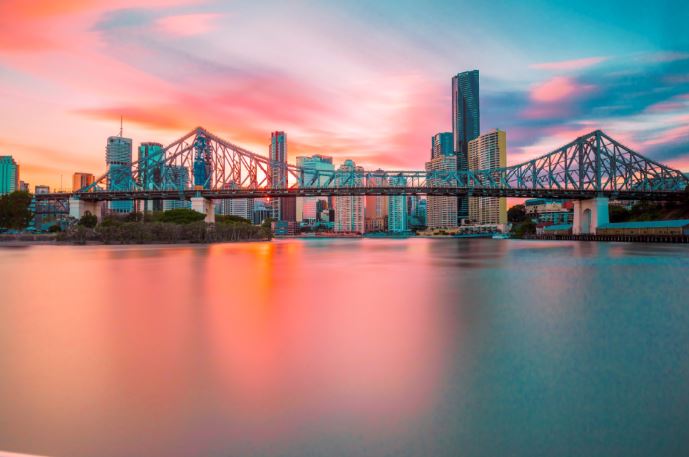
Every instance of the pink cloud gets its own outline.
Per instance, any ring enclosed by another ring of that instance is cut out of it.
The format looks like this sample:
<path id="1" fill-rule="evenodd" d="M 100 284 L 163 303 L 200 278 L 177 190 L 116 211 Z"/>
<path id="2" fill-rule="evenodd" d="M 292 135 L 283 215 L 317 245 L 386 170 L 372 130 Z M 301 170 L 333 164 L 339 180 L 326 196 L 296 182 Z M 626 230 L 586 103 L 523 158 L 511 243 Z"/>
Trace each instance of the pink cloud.
<path id="1" fill-rule="evenodd" d="M 530 97 L 534 102 L 548 103 L 559 102 L 568 99 L 577 94 L 591 91 L 595 86 L 579 84 L 575 79 L 564 76 L 556 76 L 548 80 L 533 87 L 530 92 Z"/>
<path id="2" fill-rule="evenodd" d="M 553 71 L 563 71 L 580 70 L 597 64 L 607 60 L 607 57 L 592 57 L 579 59 L 534 64 L 530 66 L 532 68 Z"/>
<path id="3" fill-rule="evenodd" d="M 171 35 L 184 36 L 202 35 L 211 31 L 216 27 L 215 21 L 222 15 L 211 13 L 200 13 L 198 14 L 190 14 L 170 16 L 164 17 L 156 21 L 156 24 L 160 30 Z"/>

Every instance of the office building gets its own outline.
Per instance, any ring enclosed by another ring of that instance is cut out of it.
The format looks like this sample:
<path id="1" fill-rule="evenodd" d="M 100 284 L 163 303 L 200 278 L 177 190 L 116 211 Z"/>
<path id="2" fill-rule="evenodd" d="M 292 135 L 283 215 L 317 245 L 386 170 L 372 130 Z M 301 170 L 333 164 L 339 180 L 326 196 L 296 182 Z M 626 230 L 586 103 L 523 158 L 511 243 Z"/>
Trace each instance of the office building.
<path id="1" fill-rule="evenodd" d="M 331 178 L 334 173 L 334 167 L 332 157 L 320 155 L 314 155 L 310 157 L 301 156 L 296 158 L 296 166 L 304 170 L 303 186 L 308 187 L 322 185 L 326 184 Z M 319 214 L 319 205 L 327 207 L 328 197 L 319 197 L 311 196 L 309 197 L 300 197 L 296 198 L 296 214 L 297 220 L 308 225 L 313 225 L 320 219 Z"/>
<path id="2" fill-rule="evenodd" d="M 19 172 L 19 166 L 12 156 L 0 156 L 0 195 L 11 193 L 18 190 L 20 185 Z"/>
<path id="3" fill-rule="evenodd" d="M 138 151 L 139 173 L 138 179 L 143 190 L 156 190 L 163 189 L 164 185 L 164 178 L 165 156 L 162 144 L 153 142 L 145 142 L 140 144 Z M 163 200 L 146 200 L 141 208 L 145 211 L 161 211 L 163 208 Z"/>
<path id="4" fill-rule="evenodd" d="M 271 142 L 269 150 L 270 172 L 273 188 L 279 188 L 283 189 L 288 187 L 287 158 L 287 151 L 286 134 L 282 131 L 271 132 Z M 296 221 L 296 199 L 293 197 L 278 197 L 271 200 L 272 210 L 272 219 L 277 220 Z"/>
<path id="5" fill-rule="evenodd" d="M 108 137 L 106 148 L 106 163 L 109 174 L 106 186 L 107 191 L 113 191 L 130 190 L 132 186 L 132 140 L 121 136 Z M 133 203 L 130 199 L 120 201 L 110 201 L 108 204 L 110 211 L 127 213 L 133 211 Z"/>
<path id="6" fill-rule="evenodd" d="M 368 195 L 365 198 L 365 232 L 381 232 L 387 230 L 388 222 L 388 196 Z M 379 169 L 368 177 L 368 187 L 386 187 L 387 183 L 383 177 L 384 171 Z M 379 176 L 376 175 L 378 172 Z"/>
<path id="7" fill-rule="evenodd" d="M 162 168 L 165 174 L 164 180 L 167 186 L 171 188 L 170 190 L 184 191 L 190 188 L 189 184 L 190 180 L 188 167 L 173 165 L 167 165 Z M 167 211 L 172 209 L 191 208 L 191 202 L 180 196 L 180 199 L 163 201 L 163 210 Z"/>
<path id="8" fill-rule="evenodd" d="M 408 220 L 407 199 L 405 195 L 394 195 L 387 197 L 388 203 L 387 231 L 391 232 L 406 232 L 408 229 Z M 403 176 L 397 176 L 389 179 L 390 186 L 397 187 L 402 187 L 406 186 L 407 182 L 406 178 Z"/>
<path id="9" fill-rule="evenodd" d="M 75 192 L 90 185 L 94 183 L 95 178 L 93 174 L 80 172 L 74 172 L 72 180 L 72 191 Z"/>
<path id="10" fill-rule="evenodd" d="M 236 198 L 230 199 L 216 200 L 215 207 L 215 213 L 221 215 L 229 215 L 241 217 L 253 223 L 254 215 L 254 199 L 244 198 Z M 226 189 L 231 189 L 239 187 L 236 183 L 228 183 L 223 186 Z"/>
<path id="11" fill-rule="evenodd" d="M 364 207 L 364 196 L 338 196 L 334 198 L 334 230 L 338 232 L 345 232 L 364 233 L 365 228 Z M 347 160 L 338 168 L 335 180 L 337 185 L 350 186 L 363 185 L 363 167 L 358 166 L 351 160 Z"/>
<path id="12" fill-rule="evenodd" d="M 19 190 L 23 192 L 30 192 L 30 184 L 27 182 L 20 180 L 19 183 Z"/>
<path id="13" fill-rule="evenodd" d="M 437 157 L 451 155 L 454 153 L 453 140 L 453 132 L 442 132 L 437 134 L 432 137 L 431 154 L 432 159 Z"/>
<path id="14" fill-rule="evenodd" d="M 457 197 L 447 196 L 437 196 L 429 195 L 427 198 L 426 213 L 426 223 L 429 228 L 452 228 L 458 226 L 457 209 L 458 211 Z M 457 170 L 457 155 L 443 156 L 435 158 L 425 164 L 425 168 L 427 172 L 447 172 Z M 428 179 L 430 185 L 436 187 L 442 187 L 444 184 L 443 179 L 430 177 Z"/>
<path id="15" fill-rule="evenodd" d="M 468 170 L 468 143 L 480 135 L 479 81 L 479 74 L 478 69 L 460 73 L 452 78 L 452 110 L 453 146 L 457 159 L 457 170 L 464 171 Z M 459 220 L 468 217 L 468 197 L 460 197 L 457 201 Z"/>
<path id="16" fill-rule="evenodd" d="M 257 225 L 261 224 L 267 219 L 272 217 L 272 207 L 270 203 L 264 200 L 254 200 L 253 215 L 253 223 Z"/>
<path id="17" fill-rule="evenodd" d="M 470 170 L 485 170 L 501 168 L 506 166 L 506 131 L 495 129 L 469 142 L 468 147 L 468 162 Z M 506 197 L 469 197 L 469 219 L 475 224 L 483 225 L 488 224 L 503 224 L 507 223 Z"/>
<path id="18" fill-rule="evenodd" d="M 50 187 L 46 185 L 36 185 L 35 188 L 35 192 L 33 192 L 37 195 L 48 194 L 50 193 Z"/>

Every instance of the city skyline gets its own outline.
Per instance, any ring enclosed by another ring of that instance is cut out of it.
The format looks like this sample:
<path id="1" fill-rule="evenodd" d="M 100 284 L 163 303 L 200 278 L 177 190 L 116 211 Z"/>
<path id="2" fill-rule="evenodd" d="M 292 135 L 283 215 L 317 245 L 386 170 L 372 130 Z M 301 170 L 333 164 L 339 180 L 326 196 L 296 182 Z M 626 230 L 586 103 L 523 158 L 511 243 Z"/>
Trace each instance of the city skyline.
<path id="1" fill-rule="evenodd" d="M 57 187 L 62 174 L 68 179 L 75 170 L 101 173 L 102 139 L 117 133 L 120 116 L 125 118 L 125 134 L 137 144 L 154 140 L 166 144 L 197 124 L 253 151 L 263 151 L 268 132 L 278 129 L 290 132 L 292 155 L 328 154 L 339 162 L 349 157 L 368 168 L 413 169 L 426 161 L 428 137 L 451 128 L 449 77 L 476 67 L 482 72 L 483 126 L 509 131 L 508 165 L 548 152 L 577 135 L 600 128 L 651 158 L 684 170 L 688 167 L 689 44 L 684 36 L 668 31 L 681 30 L 679 20 L 687 7 L 677 1 L 630 21 L 632 7 L 618 8 L 615 1 L 587 5 L 600 13 L 585 20 L 564 3 L 519 5 L 508 3 L 497 9 L 479 5 L 456 5 L 446 2 L 396 7 L 392 3 L 338 5 L 326 2 L 306 9 L 297 5 L 258 8 L 250 4 L 175 0 L 98 2 L 79 1 L 26 3 L 13 0 L 0 4 L 0 74 L 6 105 L 0 137 L 0 155 L 12 155 L 22 166 L 23 180 Z M 548 45 L 529 33 L 513 34 L 516 27 L 527 31 L 536 24 L 549 36 Z M 270 26 L 280 20 L 291 33 L 278 35 Z M 470 30 L 471 41 L 456 29 Z M 491 20 L 501 27 L 482 27 Z"/>

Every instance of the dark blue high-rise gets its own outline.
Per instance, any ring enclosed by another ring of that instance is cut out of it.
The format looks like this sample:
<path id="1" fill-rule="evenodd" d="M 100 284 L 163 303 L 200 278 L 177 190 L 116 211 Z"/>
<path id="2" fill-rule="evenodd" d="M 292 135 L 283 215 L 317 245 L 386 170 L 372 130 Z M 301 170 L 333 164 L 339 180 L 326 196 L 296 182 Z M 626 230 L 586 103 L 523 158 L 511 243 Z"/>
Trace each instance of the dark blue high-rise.
<path id="1" fill-rule="evenodd" d="M 453 142 L 454 150 L 457 155 L 457 164 L 458 170 L 468 170 L 467 156 L 468 148 L 468 142 L 480 136 L 479 78 L 479 70 L 473 70 L 460 73 L 452 78 L 452 112 Z M 468 197 L 459 197 L 458 202 L 458 218 L 460 219 L 468 217 Z"/>

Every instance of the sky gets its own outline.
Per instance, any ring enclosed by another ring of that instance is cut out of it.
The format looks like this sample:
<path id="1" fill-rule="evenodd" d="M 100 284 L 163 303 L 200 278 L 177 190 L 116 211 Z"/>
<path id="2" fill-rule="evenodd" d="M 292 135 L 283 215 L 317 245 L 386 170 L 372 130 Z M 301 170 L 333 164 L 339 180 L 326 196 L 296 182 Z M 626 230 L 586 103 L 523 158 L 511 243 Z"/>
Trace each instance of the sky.
<path id="1" fill-rule="evenodd" d="M 12 155 L 21 165 L 21 180 L 36 184 L 69 187 L 74 171 L 103 174 L 106 138 L 119 132 L 121 115 L 124 119 L 124 134 L 137 144 L 148 140 L 168 144 L 200 125 L 227 140 L 266 156 L 272 130 L 287 132 L 289 161 L 300 155 L 323 154 L 334 156 L 336 164 L 348 157 L 367 168 L 420 170 L 429 158 L 431 135 L 451 129 L 451 77 L 461 71 L 480 70 L 481 130 L 505 129 L 508 142 L 508 166 L 546 153 L 597 128 L 644 155 L 685 171 L 689 171 L 689 35 L 686 31 L 689 1 L 653 1 L 439 1 L 379 0 L 375 1 L 241 0 L 0 0 L 0 155 Z"/>

